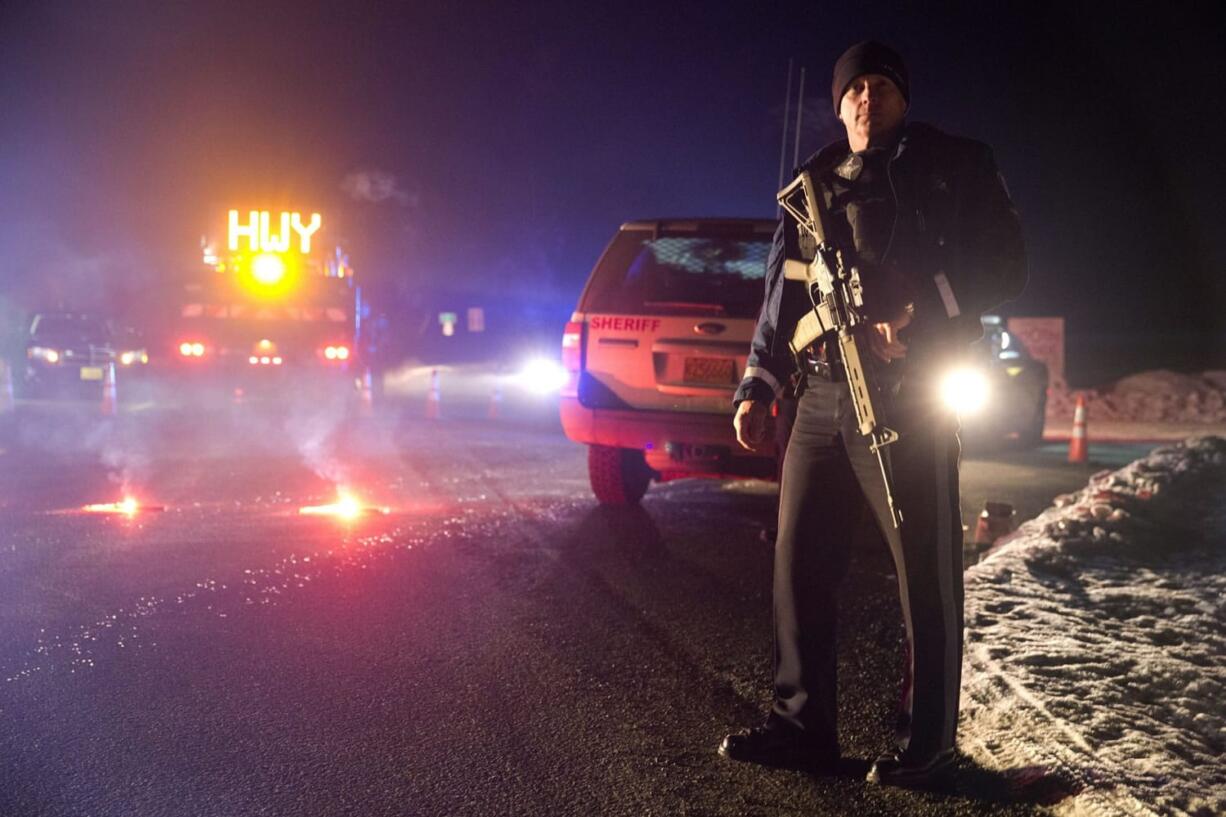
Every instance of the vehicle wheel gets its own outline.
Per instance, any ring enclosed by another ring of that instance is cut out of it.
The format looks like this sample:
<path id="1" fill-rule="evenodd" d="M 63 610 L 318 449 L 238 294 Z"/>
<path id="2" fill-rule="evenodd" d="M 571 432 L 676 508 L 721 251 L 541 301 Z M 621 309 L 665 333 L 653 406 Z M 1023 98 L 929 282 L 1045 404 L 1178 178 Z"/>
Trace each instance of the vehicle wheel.
<path id="1" fill-rule="evenodd" d="M 652 477 L 652 471 L 646 464 L 643 452 L 639 450 L 597 445 L 589 445 L 588 462 L 590 483 L 595 496 L 602 504 L 620 506 L 637 504 L 645 493 Z"/>

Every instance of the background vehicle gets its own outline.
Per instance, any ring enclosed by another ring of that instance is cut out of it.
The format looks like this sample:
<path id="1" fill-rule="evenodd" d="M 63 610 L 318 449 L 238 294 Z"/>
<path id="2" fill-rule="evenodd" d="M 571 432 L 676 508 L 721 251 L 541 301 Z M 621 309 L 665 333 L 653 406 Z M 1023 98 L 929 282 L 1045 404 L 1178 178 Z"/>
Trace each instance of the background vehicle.
<path id="1" fill-rule="evenodd" d="M 43 312 L 32 316 L 25 342 L 25 367 L 21 385 L 24 394 L 39 397 L 82 397 L 99 395 L 109 367 L 116 361 L 113 326 L 99 314 L 75 312 Z"/>
<path id="2" fill-rule="evenodd" d="M 131 327 L 122 326 L 115 329 L 112 338 L 116 363 L 122 369 L 133 372 L 140 370 L 149 363 L 149 356 L 147 346 L 143 337 L 138 331 Z"/>
<path id="3" fill-rule="evenodd" d="M 984 337 L 971 347 L 966 364 L 947 383 L 945 398 L 960 414 L 962 439 L 968 446 L 982 448 L 1003 443 L 1029 447 L 1041 443 L 1045 420 L 1049 374 L 1045 364 L 1029 356 L 1021 341 L 1007 330 L 1001 317 L 983 316 Z"/>
<path id="4" fill-rule="evenodd" d="M 203 268 L 184 282 L 177 304 L 178 313 L 164 338 L 178 374 L 218 380 L 228 385 L 249 385 L 307 378 L 351 382 L 351 375 L 359 370 L 363 311 L 360 288 L 354 283 L 354 271 L 340 247 L 324 250 L 318 213 L 308 222 L 315 228 L 304 238 L 290 229 L 291 222 L 297 230 L 306 219 L 296 213 L 280 213 L 279 220 L 269 211 L 230 212 L 229 240 L 223 252 L 205 240 L 203 248 Z"/>
<path id="5" fill-rule="evenodd" d="M 756 318 L 762 302 L 766 261 L 776 223 L 770 220 L 669 219 L 624 223 L 593 270 L 563 337 L 563 362 L 570 375 L 560 400 L 561 423 L 569 439 L 589 445 L 589 478 L 596 497 L 605 504 L 637 503 L 651 481 L 694 476 L 774 476 L 774 459 L 751 454 L 737 445 L 731 424 L 732 396 L 743 375 Z"/>

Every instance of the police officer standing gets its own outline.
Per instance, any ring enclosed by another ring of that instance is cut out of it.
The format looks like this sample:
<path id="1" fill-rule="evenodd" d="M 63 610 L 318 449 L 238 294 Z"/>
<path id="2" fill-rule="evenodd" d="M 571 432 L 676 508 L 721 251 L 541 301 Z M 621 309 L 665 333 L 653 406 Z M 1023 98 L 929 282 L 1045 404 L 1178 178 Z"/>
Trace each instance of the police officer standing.
<path id="1" fill-rule="evenodd" d="M 877 458 L 858 429 L 836 343 L 821 337 L 795 359 L 788 347 L 798 320 L 812 307 L 805 283 L 784 271 L 812 259 L 793 217 L 783 216 L 768 263 L 766 297 L 736 401 L 735 426 L 740 444 L 753 451 L 765 448 L 768 410 L 800 365 L 802 375 L 799 406 L 783 468 L 774 572 L 774 703 L 764 724 L 725 737 L 719 752 L 730 759 L 832 773 L 838 760 L 836 688 L 836 590 L 846 570 L 857 511 L 867 503 L 893 554 L 906 627 L 907 665 L 896 752 L 876 759 L 868 780 L 889 785 L 922 786 L 942 781 L 953 769 L 962 655 L 963 609 L 957 419 L 936 397 L 938 374 L 960 350 L 981 336 L 980 315 L 1021 293 L 1027 276 L 1020 224 L 988 146 L 906 119 L 910 96 L 908 70 L 895 50 L 866 41 L 848 49 L 834 65 L 832 100 L 848 137 L 824 148 L 803 163 L 830 211 L 831 239 L 861 276 L 867 330 L 861 339 L 870 353 L 863 362 L 875 385 L 874 401 L 900 439 L 885 448 L 902 522 L 895 528 Z"/>

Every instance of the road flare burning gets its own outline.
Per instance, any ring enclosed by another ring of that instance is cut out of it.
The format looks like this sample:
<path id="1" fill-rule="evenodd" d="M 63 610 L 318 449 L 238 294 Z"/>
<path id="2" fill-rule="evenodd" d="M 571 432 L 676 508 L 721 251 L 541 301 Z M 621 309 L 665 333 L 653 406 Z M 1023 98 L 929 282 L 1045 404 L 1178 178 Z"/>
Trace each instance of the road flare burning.
<path id="1" fill-rule="evenodd" d="M 314 506 L 304 506 L 299 509 L 299 515 L 330 516 L 345 520 L 352 520 L 365 515 L 387 515 L 391 510 L 386 507 L 364 505 L 361 501 L 343 489 L 339 489 L 337 502 L 329 504 Z"/>
<path id="2" fill-rule="evenodd" d="M 90 504 L 83 507 L 83 511 L 89 513 L 112 514 L 119 514 L 132 517 L 142 512 L 160 512 L 166 509 L 161 505 L 146 505 L 131 497 L 125 497 L 122 501 L 111 503 Z"/>

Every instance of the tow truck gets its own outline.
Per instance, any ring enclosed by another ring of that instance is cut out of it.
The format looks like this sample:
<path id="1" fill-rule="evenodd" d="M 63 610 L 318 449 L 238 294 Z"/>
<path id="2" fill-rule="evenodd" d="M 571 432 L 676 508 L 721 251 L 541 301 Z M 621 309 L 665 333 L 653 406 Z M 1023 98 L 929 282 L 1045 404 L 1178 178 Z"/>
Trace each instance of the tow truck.
<path id="1" fill-rule="evenodd" d="M 220 379 L 236 387 L 328 376 L 350 383 L 362 370 L 362 295 L 346 252 L 338 245 L 325 243 L 326 223 L 319 212 L 229 209 L 227 216 L 226 242 L 220 246 L 206 237 L 201 239 L 202 267 L 184 283 L 174 324 L 169 334 L 169 355 L 181 375 Z"/>

